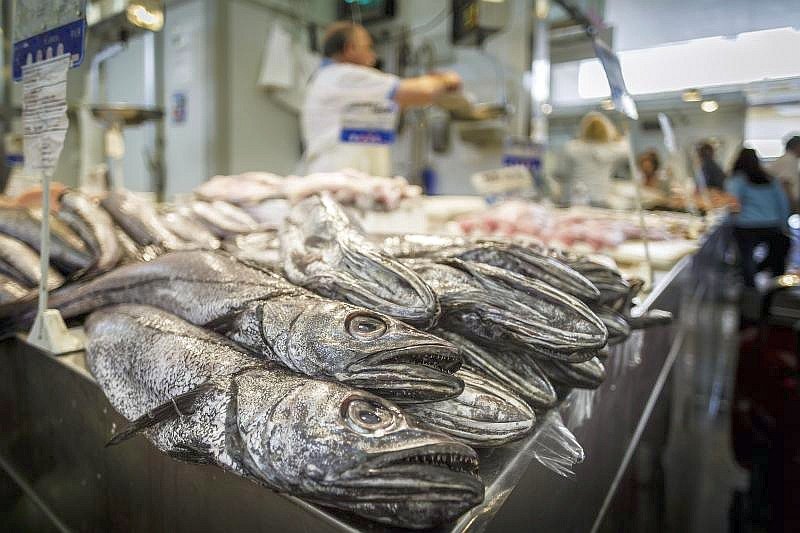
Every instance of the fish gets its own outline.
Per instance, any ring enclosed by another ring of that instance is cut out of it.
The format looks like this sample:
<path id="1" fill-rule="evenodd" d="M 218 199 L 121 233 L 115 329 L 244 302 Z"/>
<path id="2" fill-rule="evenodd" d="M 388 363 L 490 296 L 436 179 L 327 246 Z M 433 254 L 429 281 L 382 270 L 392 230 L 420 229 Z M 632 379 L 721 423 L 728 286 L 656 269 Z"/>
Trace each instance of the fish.
<path id="1" fill-rule="evenodd" d="M 277 274 L 244 263 L 226 253 L 218 251 L 182 251 L 168 253 L 149 262 L 126 265 L 83 283 L 69 285 L 52 293 L 49 299 L 49 308 L 58 309 L 66 320 L 81 317 L 101 307 L 116 304 L 135 304 L 150 305 L 172 313 L 193 324 L 221 333 L 254 355 L 282 363 L 292 370 L 314 377 L 337 380 L 403 403 L 433 401 L 458 396 L 464 385 L 453 373 L 461 366 L 461 357 L 457 348 L 448 342 L 379 313 L 341 302 L 323 299 L 291 284 Z M 22 327 L 29 327 L 35 315 L 35 308 L 23 309 L 16 305 L 9 309 L 0 308 L 0 338 Z"/>
<path id="2" fill-rule="evenodd" d="M 442 307 L 441 327 L 477 342 L 503 348 L 534 350 L 541 355 L 577 363 L 592 357 L 592 353 L 606 344 L 608 335 L 605 325 L 583 302 L 538 280 L 530 279 L 490 265 L 451 259 L 439 262 L 412 260 L 409 265 L 436 293 Z"/>
<path id="3" fill-rule="evenodd" d="M 443 432 L 472 447 L 496 447 L 522 438 L 531 432 L 534 427 L 536 418 L 534 411 L 522 399 L 498 382 L 486 376 L 462 369 L 455 374 L 465 383 L 463 392 L 455 398 L 436 402 L 412 405 L 404 407 L 405 411 L 433 428 Z"/>
<path id="4" fill-rule="evenodd" d="M 483 263 L 509 270 L 518 274 L 545 282 L 554 287 L 585 301 L 595 301 L 600 295 L 598 289 L 585 277 L 555 257 L 521 245 L 496 239 L 469 239 L 462 237 L 445 237 L 425 235 L 391 236 L 382 242 L 383 249 L 395 257 L 402 258 L 456 258 L 468 261 Z"/>
<path id="5" fill-rule="evenodd" d="M 460 349 L 464 362 L 461 369 L 483 375 L 496 381 L 525 401 L 538 412 L 543 412 L 555 406 L 558 398 L 553 386 L 534 360 L 530 357 L 520 354 L 485 348 L 459 335 L 445 330 L 437 329 L 434 334 L 451 342 Z"/>
<path id="6" fill-rule="evenodd" d="M 631 327 L 627 319 L 621 314 L 607 306 L 600 305 L 592 308 L 595 313 L 602 321 L 609 332 L 608 343 L 611 346 L 625 342 L 631 334 Z"/>
<path id="7" fill-rule="evenodd" d="M 159 450 L 183 462 L 214 465 L 276 491 L 292 494 L 317 504 L 341 509 L 384 524 L 410 528 L 427 528 L 452 520 L 483 501 L 484 485 L 477 476 L 478 458 L 474 450 L 441 433 L 425 427 L 391 402 L 343 384 L 310 378 L 243 354 L 225 338 L 192 325 L 161 310 L 143 306 L 119 306 L 98 310 L 87 318 L 87 365 L 113 407 L 130 422 L 108 443 L 115 446 L 141 433 Z"/>
<path id="8" fill-rule="evenodd" d="M 204 249 L 219 249 L 221 245 L 220 241 L 202 224 L 194 219 L 191 215 L 191 209 L 187 207 L 183 207 L 166 213 L 162 215 L 162 220 L 167 228 L 184 241 L 196 243 L 200 247 Z"/>
<path id="9" fill-rule="evenodd" d="M 0 273 L 0 304 L 4 304 L 14 302 L 22 298 L 28 294 L 29 290 L 12 279 Z"/>
<path id="10" fill-rule="evenodd" d="M 551 382 L 568 388 L 591 389 L 595 389 L 600 386 L 605 379 L 606 375 L 606 368 L 597 356 L 589 360 L 579 363 L 568 363 L 556 360 L 541 360 L 537 362 L 539 366 Z"/>
<path id="11" fill-rule="evenodd" d="M 631 287 L 622 276 L 620 272 L 582 256 L 572 255 L 565 255 L 564 258 L 566 263 L 593 283 L 600 293 L 600 297 L 597 299 L 599 303 L 611 303 L 627 296 L 630 292 Z"/>
<path id="12" fill-rule="evenodd" d="M 116 236 L 113 221 L 109 214 L 94 201 L 80 193 L 73 191 L 66 191 L 60 198 L 60 216 L 72 221 L 73 227 L 87 244 L 96 259 L 93 270 L 99 272 L 106 272 L 118 264 L 122 257 L 123 251 Z"/>
<path id="13" fill-rule="evenodd" d="M 226 241 L 224 247 L 228 251 L 240 259 L 253 262 L 266 268 L 279 272 L 282 268 L 282 261 L 280 249 L 280 243 L 276 232 L 259 232 L 245 235 L 241 235 Z"/>
<path id="14" fill-rule="evenodd" d="M 101 201 L 101 205 L 114 221 L 137 245 L 142 247 L 156 245 L 168 250 L 177 250 L 186 249 L 191 247 L 170 231 L 166 227 L 159 218 L 154 206 L 149 202 L 140 198 L 130 191 L 116 190 L 108 193 Z"/>
<path id="15" fill-rule="evenodd" d="M 383 313 L 422 329 L 429 329 L 435 325 L 440 312 L 439 303 L 433 291 L 416 273 L 369 242 L 341 207 L 327 194 L 306 198 L 293 208 L 280 231 L 281 248 L 284 274 L 292 282 L 329 298 L 341 300 Z"/>
<path id="16" fill-rule="evenodd" d="M 33 287 L 38 286 L 41 280 L 41 260 L 39 254 L 22 242 L 8 236 L 0 234 L 0 272 L 25 287 Z M 48 273 L 48 287 L 52 289 L 64 284 L 64 277 L 50 267 Z"/>
<path id="17" fill-rule="evenodd" d="M 64 274 L 72 274 L 89 269 L 93 263 L 93 259 L 87 251 L 77 246 L 66 233 L 51 230 L 49 253 L 51 265 Z M 21 208 L 2 208 L 0 212 L 0 233 L 16 239 L 26 244 L 37 252 L 41 250 L 41 223 L 29 210 Z"/>
<path id="18" fill-rule="evenodd" d="M 197 218 L 202 221 L 213 234 L 220 238 L 225 238 L 240 234 L 245 234 L 259 231 L 260 227 L 256 221 L 252 217 L 242 210 L 225 202 L 219 201 L 210 202 L 196 201 L 191 204 L 192 211 Z"/>

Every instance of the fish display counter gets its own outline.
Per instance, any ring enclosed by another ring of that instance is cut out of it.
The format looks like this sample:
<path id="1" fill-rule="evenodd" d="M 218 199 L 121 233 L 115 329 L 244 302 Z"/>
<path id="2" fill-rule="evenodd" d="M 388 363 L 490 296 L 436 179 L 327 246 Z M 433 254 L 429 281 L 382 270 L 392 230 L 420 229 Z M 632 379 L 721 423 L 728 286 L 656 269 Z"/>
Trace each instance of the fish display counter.
<path id="1" fill-rule="evenodd" d="M 3 432 L 0 436 L 0 462 L 14 503 L 2 511 L 5 523 L 19 529 L 77 531 L 115 530 L 130 531 L 373 531 L 398 530 L 340 510 L 267 489 L 244 478 L 212 466 L 176 461 L 139 436 L 108 448 L 105 444 L 129 424 L 110 403 L 94 376 L 99 372 L 90 372 L 84 352 L 55 357 L 30 346 L 20 336 L 0 344 L 0 401 Z M 678 321 L 637 332 L 624 343 L 613 348 L 605 381 L 595 390 L 569 395 L 540 421 L 535 432 L 505 446 L 479 449 L 479 474 L 486 488 L 482 502 L 462 515 L 437 527 L 436 531 L 507 531 L 535 529 L 543 531 L 588 531 L 614 500 L 613 493 L 623 496 L 630 480 L 621 472 L 638 441 L 637 431 L 659 394 L 654 388 L 670 368 Z M 641 307 L 678 312 L 684 260 L 661 279 Z M 604 524 L 612 529 L 617 515 L 607 513 Z M 426 499 L 402 489 L 398 497 Z M 111 362 L 115 354 L 112 344 L 107 353 Z M 564 433 L 574 435 L 574 441 L 564 440 Z"/>

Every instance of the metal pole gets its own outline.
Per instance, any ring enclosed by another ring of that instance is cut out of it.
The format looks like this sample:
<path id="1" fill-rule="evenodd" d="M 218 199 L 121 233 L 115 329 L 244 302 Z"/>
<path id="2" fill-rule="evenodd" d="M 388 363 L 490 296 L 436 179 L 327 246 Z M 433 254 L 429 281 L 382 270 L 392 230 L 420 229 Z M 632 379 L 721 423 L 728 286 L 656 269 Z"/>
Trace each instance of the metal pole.
<path id="1" fill-rule="evenodd" d="M 530 136 L 532 141 L 546 145 L 549 137 L 548 124 L 548 115 L 550 111 L 550 69 L 549 30 L 548 16 L 550 5 L 550 0 L 534 0 L 534 37 L 531 70 L 531 113 L 532 119 Z"/>

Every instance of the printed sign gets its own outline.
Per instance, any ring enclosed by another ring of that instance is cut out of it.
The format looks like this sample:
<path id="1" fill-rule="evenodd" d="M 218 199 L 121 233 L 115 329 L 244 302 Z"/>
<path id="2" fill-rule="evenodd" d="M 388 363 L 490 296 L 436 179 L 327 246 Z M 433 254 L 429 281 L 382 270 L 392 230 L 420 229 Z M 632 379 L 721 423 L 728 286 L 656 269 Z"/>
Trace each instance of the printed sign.
<path id="1" fill-rule="evenodd" d="M 83 60 L 85 48 L 86 23 L 85 14 L 85 0 L 17 0 L 15 4 L 14 37 L 12 65 L 12 74 L 15 81 L 22 80 L 24 66 L 67 54 L 70 56 L 70 64 L 72 68 L 79 66 Z"/>
<path id="2" fill-rule="evenodd" d="M 517 165 L 487 171 L 479 172 L 471 176 L 471 180 L 472 184 L 478 193 L 485 196 L 502 195 L 511 193 L 531 191 L 533 182 L 531 173 L 527 167 L 522 165 Z"/>
<path id="3" fill-rule="evenodd" d="M 397 117 L 397 108 L 395 104 L 390 102 L 364 102 L 350 105 L 343 111 L 340 134 L 340 141 L 346 143 L 376 145 L 386 145 L 395 143 L 395 128 Z"/>

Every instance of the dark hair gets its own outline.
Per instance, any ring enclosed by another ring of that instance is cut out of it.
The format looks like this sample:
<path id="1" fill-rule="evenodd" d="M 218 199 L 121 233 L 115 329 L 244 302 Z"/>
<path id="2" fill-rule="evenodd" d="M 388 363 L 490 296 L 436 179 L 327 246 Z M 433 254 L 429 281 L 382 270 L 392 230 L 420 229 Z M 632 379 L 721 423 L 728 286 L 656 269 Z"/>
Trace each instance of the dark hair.
<path id="1" fill-rule="evenodd" d="M 737 173 L 745 174 L 750 182 L 756 184 L 765 184 L 771 181 L 771 176 L 765 172 L 761 166 L 757 153 L 754 149 L 747 148 L 743 148 L 740 153 L 735 162 L 732 170 L 732 174 Z"/>
<path id="2" fill-rule="evenodd" d="M 704 160 L 708 159 L 712 159 L 714 155 L 714 148 L 709 142 L 704 142 L 699 144 L 697 148 L 697 152 L 700 158 Z"/>
<path id="3" fill-rule="evenodd" d="M 324 36 L 322 49 L 324 57 L 331 58 L 344 52 L 346 46 L 350 40 L 357 25 L 348 21 L 339 21 L 333 23 L 328 27 Z"/>
<path id="4" fill-rule="evenodd" d="M 651 148 L 645 151 L 639 155 L 638 160 L 640 167 L 645 160 L 650 160 L 653 166 L 654 172 L 660 168 L 660 159 L 656 150 Z"/>
<path id="5" fill-rule="evenodd" d="M 800 136 L 794 135 L 796 136 L 791 137 L 786 143 L 786 150 L 787 152 L 793 150 L 797 148 L 800 148 Z"/>

